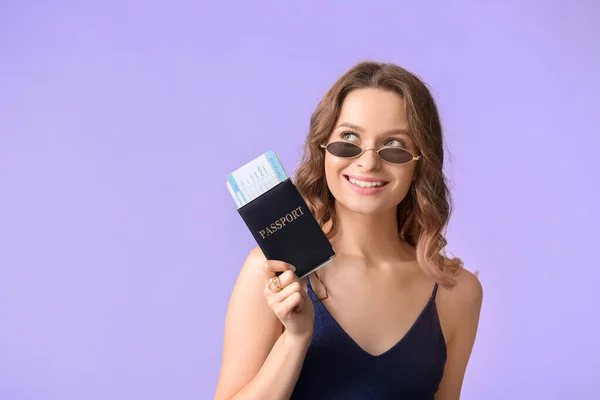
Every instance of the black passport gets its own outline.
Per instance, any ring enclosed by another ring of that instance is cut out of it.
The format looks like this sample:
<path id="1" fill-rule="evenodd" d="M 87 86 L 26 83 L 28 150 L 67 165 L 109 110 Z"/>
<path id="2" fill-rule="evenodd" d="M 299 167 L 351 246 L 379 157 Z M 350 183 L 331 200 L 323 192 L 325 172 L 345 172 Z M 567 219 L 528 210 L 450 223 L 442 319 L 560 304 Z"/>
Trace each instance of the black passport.
<path id="1" fill-rule="evenodd" d="M 238 209 L 240 215 L 267 259 L 284 261 L 296 267 L 296 275 L 301 278 L 326 264 L 335 257 L 335 252 L 331 244 L 294 184 L 289 177 Z"/>

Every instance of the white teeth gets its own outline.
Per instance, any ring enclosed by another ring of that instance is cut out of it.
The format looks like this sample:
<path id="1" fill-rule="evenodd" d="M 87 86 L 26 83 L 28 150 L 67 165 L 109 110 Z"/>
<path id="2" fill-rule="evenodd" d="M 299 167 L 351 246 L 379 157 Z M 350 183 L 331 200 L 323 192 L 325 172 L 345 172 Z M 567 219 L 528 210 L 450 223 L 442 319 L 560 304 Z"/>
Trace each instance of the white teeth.
<path id="1" fill-rule="evenodd" d="M 368 182 L 362 181 L 349 177 L 349 181 L 353 184 L 364 188 L 379 187 L 380 187 L 385 183 L 383 182 Z"/>

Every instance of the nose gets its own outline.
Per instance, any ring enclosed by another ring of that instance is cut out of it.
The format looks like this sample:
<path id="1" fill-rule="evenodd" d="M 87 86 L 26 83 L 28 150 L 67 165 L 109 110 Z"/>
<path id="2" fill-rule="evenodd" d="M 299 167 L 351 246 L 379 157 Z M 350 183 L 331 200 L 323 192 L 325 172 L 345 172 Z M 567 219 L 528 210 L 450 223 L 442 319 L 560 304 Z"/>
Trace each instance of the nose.
<path id="1" fill-rule="evenodd" d="M 358 159 L 358 166 L 362 167 L 366 171 L 377 169 L 379 167 L 380 161 L 375 149 L 373 148 L 367 148 L 363 153 Z"/>

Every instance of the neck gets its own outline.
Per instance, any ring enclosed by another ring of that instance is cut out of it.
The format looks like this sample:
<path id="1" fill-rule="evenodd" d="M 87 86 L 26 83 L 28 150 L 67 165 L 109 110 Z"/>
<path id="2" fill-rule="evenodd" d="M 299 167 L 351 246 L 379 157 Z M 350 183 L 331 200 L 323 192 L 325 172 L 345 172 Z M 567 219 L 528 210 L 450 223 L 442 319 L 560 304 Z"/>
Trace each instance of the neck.
<path id="1" fill-rule="evenodd" d="M 389 260 L 396 260 L 400 259 L 410 261 L 413 257 L 404 245 L 403 241 L 399 238 L 397 217 L 395 208 L 376 214 L 358 214 L 336 203 L 336 213 L 339 223 L 339 230 L 331 242 L 338 253 L 348 256 L 361 258 L 371 263 L 385 262 Z"/>

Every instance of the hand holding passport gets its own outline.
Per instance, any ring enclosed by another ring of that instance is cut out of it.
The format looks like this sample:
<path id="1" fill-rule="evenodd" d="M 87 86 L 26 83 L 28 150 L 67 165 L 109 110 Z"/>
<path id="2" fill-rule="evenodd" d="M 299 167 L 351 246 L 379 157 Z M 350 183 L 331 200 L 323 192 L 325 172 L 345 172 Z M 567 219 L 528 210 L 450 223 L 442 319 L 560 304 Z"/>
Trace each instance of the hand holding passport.
<path id="1" fill-rule="evenodd" d="M 336 256 L 333 247 L 285 170 L 276 154 L 270 150 L 229 174 L 227 180 L 227 186 L 238 207 L 238 212 L 250 231 L 258 245 L 267 259 L 283 261 L 294 266 L 298 277 L 303 278 L 331 261 Z"/>

